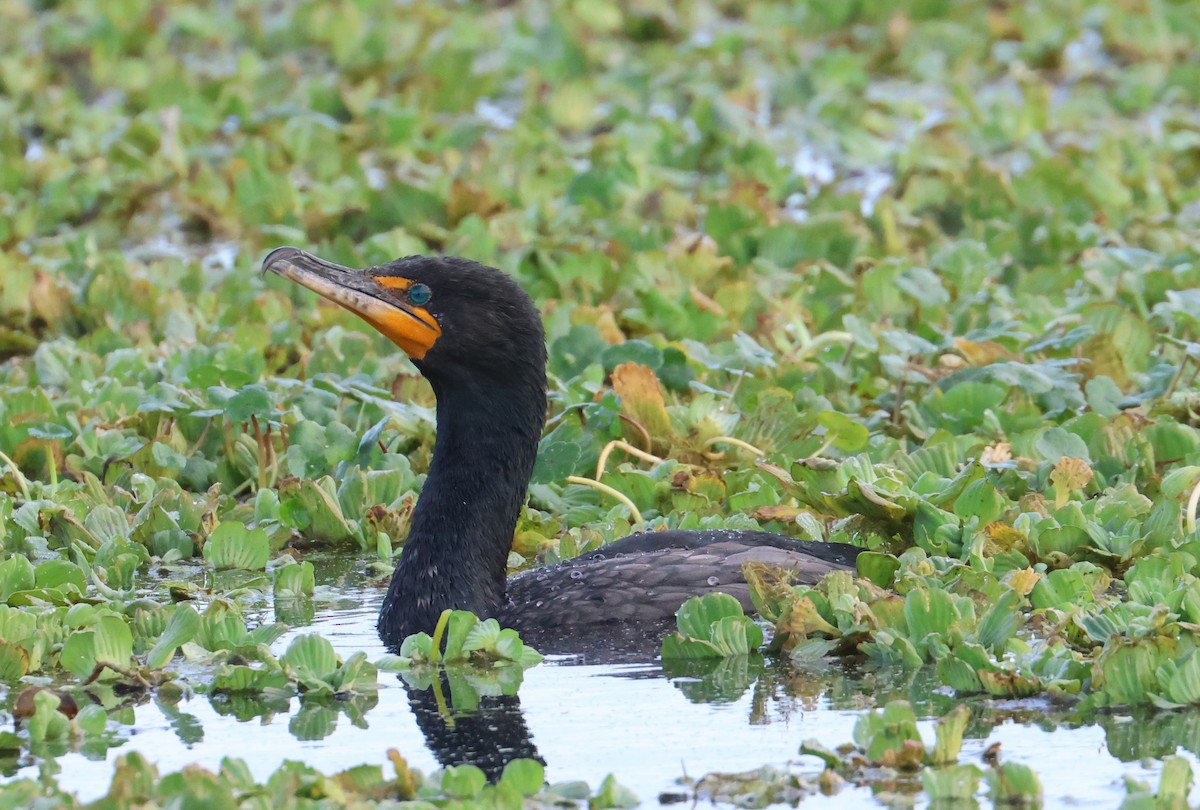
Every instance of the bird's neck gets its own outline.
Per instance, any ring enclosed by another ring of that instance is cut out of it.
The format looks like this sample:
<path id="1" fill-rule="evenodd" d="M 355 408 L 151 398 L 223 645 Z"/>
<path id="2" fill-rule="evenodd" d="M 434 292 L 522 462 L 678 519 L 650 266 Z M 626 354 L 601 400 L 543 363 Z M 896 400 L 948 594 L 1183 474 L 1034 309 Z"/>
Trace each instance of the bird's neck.
<path id="1" fill-rule="evenodd" d="M 507 561 L 516 524 L 526 493 L 544 423 L 546 404 L 544 378 L 523 385 L 515 380 L 507 388 L 434 385 L 437 396 L 437 435 L 432 462 L 412 519 L 410 532 L 380 615 L 380 632 L 388 646 L 397 646 L 410 633 L 431 631 L 443 609 L 467 609 L 482 617 L 493 616 L 504 600 Z"/>

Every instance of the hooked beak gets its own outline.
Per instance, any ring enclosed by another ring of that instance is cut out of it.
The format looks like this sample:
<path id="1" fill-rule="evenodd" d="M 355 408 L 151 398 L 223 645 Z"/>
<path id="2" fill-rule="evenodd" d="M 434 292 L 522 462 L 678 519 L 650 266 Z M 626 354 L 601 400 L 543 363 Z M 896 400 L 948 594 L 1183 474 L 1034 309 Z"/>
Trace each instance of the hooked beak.
<path id="1" fill-rule="evenodd" d="M 442 334 L 436 319 L 424 308 L 400 300 L 408 280 L 386 276 L 386 286 L 367 271 L 354 269 L 335 264 L 293 247 L 281 247 L 272 251 L 263 261 L 262 273 L 270 272 L 295 282 L 338 304 L 359 316 L 398 346 L 413 359 L 421 360 Z"/>

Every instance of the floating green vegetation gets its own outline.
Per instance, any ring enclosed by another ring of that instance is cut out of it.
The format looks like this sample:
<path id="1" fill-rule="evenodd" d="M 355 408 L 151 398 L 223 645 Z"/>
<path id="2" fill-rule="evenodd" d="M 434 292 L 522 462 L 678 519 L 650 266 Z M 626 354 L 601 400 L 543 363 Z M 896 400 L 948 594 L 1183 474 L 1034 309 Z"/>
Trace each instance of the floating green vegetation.
<path id="1" fill-rule="evenodd" d="M 663 659 L 723 658 L 757 652 L 763 641 L 763 629 L 746 617 L 740 603 L 733 597 L 719 592 L 689 599 L 680 608 L 677 614 L 677 632 L 664 638 L 661 651 Z"/>
<path id="2" fill-rule="evenodd" d="M 405 640 L 395 661 L 396 668 L 406 668 L 426 666 L 459 666 L 494 667 L 512 665 L 524 669 L 541 662 L 541 655 L 523 643 L 515 630 L 501 627 L 495 619 L 481 620 L 468 611 L 447 610 L 442 613 L 432 637 L 425 633 L 414 634 Z"/>
<path id="3" fill-rule="evenodd" d="M 996 807 L 1040 807 L 1044 788 L 1034 770 L 1025 764 L 1003 761 L 998 743 L 983 750 L 980 765 L 961 761 L 964 736 L 971 718 L 971 711 L 961 705 L 934 723 L 934 743 L 928 746 L 922 738 L 912 706 L 904 700 L 892 700 L 880 709 L 863 714 L 854 727 L 854 742 L 833 749 L 814 739 L 801 744 L 800 753 L 821 760 L 824 769 L 819 772 L 802 772 L 768 766 L 743 773 L 712 773 L 696 779 L 679 780 L 688 792 L 666 794 L 671 800 L 705 800 L 751 808 L 782 804 L 796 805 L 813 794 L 833 795 L 852 787 L 867 787 L 883 801 L 910 803 L 922 791 L 934 807 L 976 807 L 981 782 L 986 784 L 986 793 Z M 1166 756 L 1158 790 L 1129 779 L 1122 808 L 1185 806 L 1194 775 L 1186 757 Z"/>
<path id="4" fill-rule="evenodd" d="M 52 778 L 40 781 L 25 779 L 7 784 L 0 806 L 14 808 L 35 806 L 103 810 L 140 806 L 267 807 L 295 810 L 318 807 L 359 808 L 394 807 L 400 801 L 414 806 L 457 807 L 587 806 L 591 810 L 611 810 L 638 806 L 637 797 L 610 777 L 593 791 L 583 782 L 545 783 L 543 764 L 523 758 L 510 761 L 494 784 L 489 784 L 482 771 L 471 765 L 448 767 L 426 776 L 408 765 L 398 751 L 387 752 L 394 773 L 390 775 L 379 765 L 362 765 L 328 775 L 299 762 L 286 762 L 261 782 L 255 778 L 245 759 L 225 757 L 216 773 L 196 766 L 165 774 L 138 752 L 118 758 L 111 787 L 105 796 L 86 804 L 59 790 Z"/>
<path id="5" fill-rule="evenodd" d="M 478 707 L 482 695 L 515 695 L 522 681 L 524 670 L 541 662 L 543 658 L 537 651 L 523 643 L 515 630 L 501 627 L 495 619 L 481 620 L 468 611 L 446 610 L 442 614 L 433 635 L 418 633 L 406 638 L 397 656 L 387 656 L 379 662 L 379 667 L 398 672 L 406 683 L 419 690 L 434 689 L 439 709 L 445 712 L 471 712 Z M 451 697 L 448 704 L 442 690 L 443 675 L 448 682 Z"/>
<path id="6" fill-rule="evenodd" d="M 799 588 L 759 571 L 756 601 L 773 630 L 764 652 L 813 668 L 833 654 L 933 678 L 956 698 L 1048 696 L 1107 728 L 1123 752 L 1162 759 L 1197 734 L 1186 714 L 1150 710 L 1199 705 L 1200 323 L 1200 18 L 1190 2 L 991 3 L 654 2 L 391 3 L 378 0 L 197 4 L 181 0 L 0 0 L 0 672 L 10 714 L 27 694 L 33 721 L 0 731 L 10 761 L 118 746 L 119 694 L 153 695 L 166 706 L 195 691 L 238 718 L 266 716 L 301 695 L 295 727 L 314 740 L 373 705 L 374 665 L 306 637 L 284 653 L 270 647 L 339 587 L 308 566 L 314 548 L 369 556 L 364 577 L 385 577 L 402 546 L 433 447 L 433 395 L 391 345 L 344 313 L 253 272 L 266 249 L 291 242 L 357 267 L 429 251 L 469 256 L 513 273 L 543 308 L 549 345 L 551 415 L 510 559 L 514 569 L 566 559 L 640 528 L 753 528 L 865 546 L 858 573 Z M 687 687 L 697 699 L 733 700 L 765 674 L 755 623 L 694 605 L 666 645 L 672 671 L 706 673 Z M 157 798 L 254 786 L 241 765 L 222 775 L 155 777 L 132 757 L 122 772 Z M 282 797 L 336 781 L 290 765 L 272 778 Z M 485 647 L 515 663 L 530 653 L 484 622 Z M 0 792 L 18 806 L 43 788 L 21 781 Z M 513 662 L 487 669 L 513 690 L 522 668 Z M 1121 707 L 1138 719 L 1126 728 L 1091 710 Z M 436 656 L 433 647 L 412 653 L 409 679 Z M 89 707 L 67 718 L 67 698 Z"/>

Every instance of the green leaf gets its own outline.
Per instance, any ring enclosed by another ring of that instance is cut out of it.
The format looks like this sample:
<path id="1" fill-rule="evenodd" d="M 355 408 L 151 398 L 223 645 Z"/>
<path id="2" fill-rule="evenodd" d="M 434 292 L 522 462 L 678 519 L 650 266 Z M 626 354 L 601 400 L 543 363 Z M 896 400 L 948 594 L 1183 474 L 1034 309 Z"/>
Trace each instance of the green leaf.
<path id="1" fill-rule="evenodd" d="M 471 632 L 480 623 L 478 618 L 468 611 L 458 610 L 452 610 L 448 618 L 444 638 L 444 647 L 443 660 L 448 663 L 463 662 L 467 657 L 463 648 Z"/>
<path id="2" fill-rule="evenodd" d="M 210 695 L 261 696 L 289 695 L 294 693 L 287 675 L 278 668 L 257 669 L 244 665 L 231 665 L 225 664 L 218 669 L 211 682 L 208 691 Z"/>
<path id="3" fill-rule="evenodd" d="M 469 764 L 457 766 L 451 766 L 444 769 L 442 777 L 442 790 L 450 796 L 460 799 L 472 799 L 478 796 L 487 782 L 485 774 L 476 766 Z"/>
<path id="4" fill-rule="evenodd" d="M 748 654 L 755 651 L 762 645 L 764 638 L 763 629 L 745 617 L 725 617 L 714 623 L 711 629 L 712 642 L 719 655 L 723 657 Z"/>
<path id="5" fill-rule="evenodd" d="M 744 612 L 739 602 L 733 597 L 723 593 L 711 593 L 703 596 L 689 598 L 681 607 L 677 613 L 677 625 L 680 633 L 687 637 L 705 639 L 710 638 L 710 628 L 718 621 L 724 618 L 744 617 Z"/>
<path id="6" fill-rule="evenodd" d="M 839 450 L 849 453 L 857 452 L 865 447 L 869 438 L 869 432 L 867 428 L 846 415 L 832 411 L 825 411 L 817 414 L 817 421 L 826 430 L 827 440 L 831 441 L 832 445 Z"/>
<path id="7" fill-rule="evenodd" d="M 881 711 L 872 711 L 860 717 L 855 725 L 853 733 L 854 740 L 864 752 L 871 762 L 881 762 L 886 752 L 901 752 L 905 742 L 914 741 L 919 743 L 921 739 L 917 729 L 915 716 L 910 705 L 906 701 L 894 700 L 887 703 Z"/>
<path id="8" fill-rule="evenodd" d="M 1064 456 L 1081 459 L 1090 463 L 1091 459 L 1087 445 L 1080 437 L 1060 427 L 1053 427 L 1048 430 L 1037 440 L 1035 447 L 1043 459 L 1053 464 L 1058 463 Z"/>
<path id="9" fill-rule="evenodd" d="M 0 599 L 6 600 L 14 593 L 31 589 L 35 587 L 35 574 L 33 565 L 25 557 L 17 555 L 0 562 Z"/>
<path id="10" fill-rule="evenodd" d="M 1200 704 L 1200 656 L 1192 652 L 1177 666 L 1159 668 L 1156 676 L 1163 689 L 1163 693 L 1171 703 L 1182 706 Z"/>
<path id="11" fill-rule="evenodd" d="M 920 640 L 931 635 L 946 636 L 959 617 L 952 598 L 947 592 L 939 588 L 920 588 L 909 593 L 905 600 L 904 614 L 911 639 Z"/>
<path id="12" fill-rule="evenodd" d="M 283 664 L 292 668 L 300 678 L 316 681 L 328 681 L 338 667 L 338 660 L 332 645 L 328 640 L 316 634 L 303 634 L 294 639 L 280 660 Z"/>
<path id="13" fill-rule="evenodd" d="M 1009 639 L 1015 634 L 1019 623 L 1017 609 L 1020 601 L 1017 592 L 1009 588 L 997 599 L 979 623 L 976 634 L 981 644 L 995 653 L 1000 653 Z"/>
<path id="14" fill-rule="evenodd" d="M 939 679 L 957 693 L 962 694 L 973 694 L 982 691 L 983 687 L 974 667 L 954 654 L 941 658 L 937 663 L 937 674 Z"/>
<path id="15" fill-rule="evenodd" d="M 87 736 L 97 736 L 102 734 L 107 730 L 108 714 L 103 706 L 92 704 L 80 708 L 74 719 L 76 726 Z"/>
<path id="16" fill-rule="evenodd" d="M 1098 414 L 1106 418 L 1112 418 L 1121 412 L 1120 406 L 1125 395 L 1109 376 L 1100 375 L 1089 380 L 1085 385 L 1085 390 L 1089 407 Z"/>
<path id="17" fill-rule="evenodd" d="M 1040 803 L 1042 796 L 1042 787 L 1033 769 L 1023 764 L 1009 762 L 1002 764 L 997 768 L 987 772 L 986 776 L 989 787 L 989 794 L 995 806 L 1035 806 Z"/>
<path id="18" fill-rule="evenodd" d="M 735 598 L 723 593 L 712 593 L 699 597 L 693 597 L 686 601 L 676 615 L 679 632 L 663 638 L 661 654 L 664 659 L 681 658 L 707 658 L 743 655 L 756 651 L 763 642 L 763 630 L 746 616 L 740 604 Z"/>
<path id="19" fill-rule="evenodd" d="M 34 695 L 35 710 L 33 715 L 25 720 L 25 726 L 29 731 L 30 739 L 35 743 L 42 743 L 64 739 L 70 734 L 70 724 L 66 716 L 58 711 L 62 699 L 50 689 L 42 689 Z"/>
<path id="20" fill-rule="evenodd" d="M 1094 669 L 1101 689 L 1113 705 L 1138 705 L 1147 703 L 1157 684 L 1156 672 L 1161 664 L 1159 649 L 1152 644 L 1142 641 L 1129 644 L 1117 641 L 1115 645 L 1105 650 L 1095 664 Z"/>
<path id="21" fill-rule="evenodd" d="M 603 781 L 595 794 L 588 802 L 589 810 L 612 810 L 637 807 L 641 804 L 635 793 L 619 784 L 613 775 L 608 775 Z"/>
<path id="22" fill-rule="evenodd" d="M 218 524 L 206 540 L 203 551 L 204 558 L 219 570 L 237 569 L 258 570 L 264 569 L 269 559 L 270 552 L 268 535 L 261 529 L 250 530 L 242 524 L 231 521 L 225 521 Z"/>
<path id="23" fill-rule="evenodd" d="M 95 668 L 95 658 L 93 650 L 93 630 L 76 630 L 67 639 L 60 654 L 60 664 L 80 678 L 88 677 Z"/>
<path id="24" fill-rule="evenodd" d="M 302 561 L 297 564 L 291 565 L 285 565 L 273 571 L 273 594 L 276 600 L 311 597 L 315 590 L 315 569 L 312 563 L 308 561 Z"/>
<path id="25" fill-rule="evenodd" d="M 500 782 L 509 785 L 522 796 L 532 796 L 540 792 L 545 782 L 545 770 L 543 765 L 536 760 L 526 758 L 510 760 L 505 766 L 501 776 Z"/>
<path id="26" fill-rule="evenodd" d="M 250 421 L 252 417 L 256 418 L 265 425 L 272 411 L 272 405 L 270 395 L 262 385 L 254 384 L 246 387 L 229 397 L 224 403 L 224 412 L 227 419 L 234 424 L 238 424 Z"/>
<path id="27" fill-rule="evenodd" d="M 1193 775 L 1190 762 L 1185 756 L 1175 755 L 1164 757 L 1159 787 L 1156 798 L 1160 806 L 1169 807 L 1183 807 L 1187 805 L 1188 797 L 1192 789 Z"/>
<path id="28" fill-rule="evenodd" d="M 900 567 L 900 562 L 894 555 L 869 551 L 864 551 L 859 554 L 856 561 L 858 574 L 883 588 L 890 588 L 894 581 L 895 575 Z"/>
<path id="29" fill-rule="evenodd" d="M 8 641 L 0 640 L 0 681 L 11 684 L 28 673 L 30 666 L 29 654 L 24 648 Z"/>
<path id="30" fill-rule="evenodd" d="M 954 514 L 962 519 L 976 518 L 982 526 L 997 521 L 1010 502 L 988 479 L 979 479 L 969 484 L 954 502 Z"/>
<path id="31" fill-rule="evenodd" d="M 97 663 L 107 663 L 124 668 L 128 666 L 133 653 L 133 638 L 129 626 L 123 618 L 110 615 L 101 617 L 96 625 L 93 643 L 93 653 Z"/>
<path id="32" fill-rule="evenodd" d="M 1091 588 L 1081 573 L 1075 569 L 1053 570 L 1037 581 L 1029 597 L 1035 609 L 1062 608 L 1091 601 Z"/>
<path id="33" fill-rule="evenodd" d="M 196 637 L 201 622 L 199 614 L 189 604 L 181 603 L 174 607 L 170 620 L 154 645 L 147 653 L 146 664 L 150 669 L 161 669 L 169 662 L 178 648 Z"/>
<path id="34" fill-rule="evenodd" d="M 960 705 L 948 714 L 939 719 L 935 726 L 936 743 L 929 758 L 932 765 L 948 765 L 956 762 L 960 754 L 963 740 L 970 718 L 970 710 L 965 706 Z"/>
<path id="35" fill-rule="evenodd" d="M 934 768 L 924 768 L 921 773 L 922 785 L 933 805 L 938 806 L 945 804 L 949 806 L 961 805 L 969 806 L 974 799 L 982 773 L 974 764 L 952 764 L 946 767 Z"/>
<path id="36" fill-rule="evenodd" d="M 37 588 L 52 589 L 61 589 L 68 593 L 83 594 L 87 590 L 86 576 L 79 566 L 67 560 L 59 559 L 52 559 L 41 562 L 35 569 L 35 584 Z"/>

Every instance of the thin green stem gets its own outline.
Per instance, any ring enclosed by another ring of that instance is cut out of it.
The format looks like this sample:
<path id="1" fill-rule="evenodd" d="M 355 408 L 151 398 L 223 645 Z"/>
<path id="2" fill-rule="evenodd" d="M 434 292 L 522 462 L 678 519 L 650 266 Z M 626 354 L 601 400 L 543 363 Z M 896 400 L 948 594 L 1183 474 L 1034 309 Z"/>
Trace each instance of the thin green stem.
<path id="1" fill-rule="evenodd" d="M 451 609 L 445 609 L 441 614 L 435 628 L 432 640 L 431 662 L 435 667 L 440 663 L 442 641 L 451 613 Z"/>

